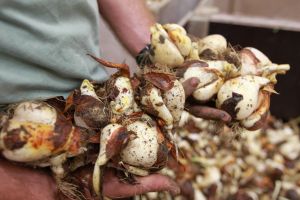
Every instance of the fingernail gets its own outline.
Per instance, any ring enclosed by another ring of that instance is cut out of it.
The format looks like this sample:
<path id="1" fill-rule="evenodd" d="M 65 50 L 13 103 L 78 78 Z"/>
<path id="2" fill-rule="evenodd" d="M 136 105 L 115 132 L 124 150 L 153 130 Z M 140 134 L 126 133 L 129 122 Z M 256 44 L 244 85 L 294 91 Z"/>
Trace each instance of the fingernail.
<path id="1" fill-rule="evenodd" d="M 222 113 L 221 117 L 222 121 L 226 122 L 230 122 L 231 120 L 231 116 L 227 114 L 223 113 Z"/>
<path id="2" fill-rule="evenodd" d="M 174 187 L 176 188 L 172 188 L 171 193 L 173 196 L 180 194 L 180 188 L 178 187 Z"/>
<path id="3" fill-rule="evenodd" d="M 174 196 L 179 194 L 180 192 L 180 188 L 176 183 L 172 183 L 170 187 L 170 191 L 173 196 L 174 194 Z"/>
<path id="4" fill-rule="evenodd" d="M 199 83 L 200 82 L 199 79 L 195 78 L 191 78 L 190 83 L 192 87 L 197 87 L 197 86 Z"/>

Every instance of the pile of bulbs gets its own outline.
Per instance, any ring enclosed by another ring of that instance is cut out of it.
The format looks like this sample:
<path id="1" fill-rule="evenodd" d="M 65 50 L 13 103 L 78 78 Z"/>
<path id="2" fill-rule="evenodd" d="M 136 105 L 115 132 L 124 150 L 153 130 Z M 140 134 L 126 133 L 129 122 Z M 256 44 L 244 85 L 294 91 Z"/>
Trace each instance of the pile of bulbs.
<path id="1" fill-rule="evenodd" d="M 256 131 L 250 131 L 244 130 L 238 139 L 233 139 L 234 134 L 231 129 L 225 128 L 220 134 L 215 134 L 211 127 L 214 123 L 208 120 L 198 120 L 196 125 L 191 123 L 180 130 L 177 144 L 181 151 L 185 156 L 179 160 L 183 165 L 184 170 L 175 163 L 170 162 L 168 166 L 160 172 L 170 177 L 180 185 L 181 189 L 181 194 L 173 198 L 169 192 L 154 192 L 135 197 L 134 200 L 167 200 L 171 199 L 180 200 L 207 200 L 211 199 L 224 200 L 288 200 L 300 200 L 300 155 L 299 118 L 286 123 L 274 118 L 269 118 L 267 123 L 264 128 Z"/>
<path id="2" fill-rule="evenodd" d="M 83 81 L 80 88 L 73 91 L 66 100 L 58 98 L 42 101 L 28 101 L 8 106 L 7 111 L 1 114 L 0 133 L 0 147 L 3 155 L 6 159 L 41 167 L 51 167 L 58 184 L 62 186 L 69 173 L 85 165 L 94 164 L 93 179 L 93 190 L 96 195 L 101 195 L 101 180 L 103 168 L 108 165 L 130 174 L 144 176 L 162 169 L 167 163 L 170 151 L 174 157 L 178 156 L 176 140 L 176 132 L 179 126 L 183 126 L 190 120 L 200 120 L 184 111 L 186 97 L 182 83 L 191 78 L 199 78 L 197 89 L 193 93 L 193 98 L 202 103 L 216 101 L 216 107 L 229 113 L 233 121 L 241 127 L 251 130 L 257 129 L 268 113 L 270 102 L 270 94 L 275 92 L 273 88 L 276 82 L 275 74 L 281 74 L 289 70 L 289 65 L 278 65 L 271 62 L 263 53 L 253 48 L 245 48 L 238 52 L 228 47 L 226 39 L 219 35 L 211 35 L 201 39 L 191 39 L 183 28 L 175 24 L 155 24 L 151 29 L 151 44 L 149 50 L 139 57 L 140 63 L 140 71 L 131 78 L 129 68 L 126 64 L 116 64 L 91 56 L 94 60 L 107 67 L 117 68 L 118 72 L 114 74 L 104 83 L 98 84 L 88 80 Z M 94 152 L 98 151 L 95 159 L 89 159 Z"/>

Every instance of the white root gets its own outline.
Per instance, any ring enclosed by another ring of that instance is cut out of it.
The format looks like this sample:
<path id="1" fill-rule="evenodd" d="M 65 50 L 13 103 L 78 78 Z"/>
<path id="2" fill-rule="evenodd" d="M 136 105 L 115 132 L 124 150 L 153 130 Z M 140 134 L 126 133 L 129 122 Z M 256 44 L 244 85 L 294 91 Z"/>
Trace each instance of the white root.
<path id="1" fill-rule="evenodd" d="M 259 70 L 259 73 L 261 73 L 263 77 L 267 77 L 273 84 L 276 84 L 277 82 L 276 75 L 279 74 L 284 74 L 290 69 L 290 65 L 286 64 L 276 65 L 278 64 L 271 64 L 273 65 L 266 66 Z"/>
<path id="2" fill-rule="evenodd" d="M 86 199 L 84 195 L 80 191 L 77 185 L 67 182 L 59 180 L 57 180 L 57 186 L 58 190 L 64 194 L 68 199 L 73 200 L 81 200 Z"/>
<path id="3" fill-rule="evenodd" d="M 67 158 L 67 153 L 63 153 L 63 154 L 58 155 L 50 159 L 49 164 L 50 162 L 51 169 L 54 174 L 55 174 L 57 179 L 60 179 L 64 177 L 65 175 L 65 171 L 62 165 L 66 160 Z"/>
<path id="4" fill-rule="evenodd" d="M 123 126 L 118 124 L 110 124 L 103 128 L 103 129 L 101 132 L 100 144 L 100 148 L 99 152 L 98 157 L 94 166 L 93 177 L 93 186 L 94 190 L 97 195 L 100 195 L 101 183 L 101 166 L 105 165 L 109 160 L 111 158 L 107 157 L 107 155 L 106 148 L 109 140 L 113 134 L 115 132 L 123 128 Z"/>
<path id="5" fill-rule="evenodd" d="M 266 66 L 265 66 L 260 69 L 259 68 L 259 73 L 262 73 L 263 76 L 267 76 L 272 74 L 275 73 L 280 73 L 284 74 L 286 71 L 290 70 L 290 65 L 286 64 L 281 64 L 279 65 L 275 64 L 271 64 Z"/>

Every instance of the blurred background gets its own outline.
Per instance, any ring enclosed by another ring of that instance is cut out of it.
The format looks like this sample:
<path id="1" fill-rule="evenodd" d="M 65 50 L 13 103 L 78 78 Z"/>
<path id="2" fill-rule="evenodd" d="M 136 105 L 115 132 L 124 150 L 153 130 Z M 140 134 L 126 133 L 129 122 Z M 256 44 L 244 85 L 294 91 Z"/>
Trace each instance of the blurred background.
<path id="1" fill-rule="evenodd" d="M 276 89 L 281 95 L 272 95 L 272 99 L 271 110 L 272 114 L 285 120 L 300 116 L 300 66 L 297 65 L 300 63 L 300 0 L 196 0 L 145 0 L 150 9 L 159 23 L 177 23 L 185 27 L 190 34 L 200 37 L 210 34 L 223 34 L 232 45 L 241 47 L 252 46 L 257 48 L 263 52 L 275 63 L 290 63 L 291 69 L 287 75 L 280 77 Z M 118 41 L 107 25 L 104 20 L 101 20 L 100 32 L 101 48 L 102 57 L 115 62 L 127 62 L 134 70 L 136 65 L 134 60 Z"/>

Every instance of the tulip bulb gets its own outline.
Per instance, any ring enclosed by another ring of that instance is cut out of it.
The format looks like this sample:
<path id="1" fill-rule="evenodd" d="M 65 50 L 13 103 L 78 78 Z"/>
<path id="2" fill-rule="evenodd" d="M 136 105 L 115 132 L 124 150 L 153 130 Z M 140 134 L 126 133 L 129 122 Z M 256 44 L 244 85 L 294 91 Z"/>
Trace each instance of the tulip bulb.
<path id="1" fill-rule="evenodd" d="M 134 94 L 131 83 L 129 78 L 122 76 L 116 78 L 108 88 L 112 94 L 111 95 L 111 99 L 110 103 L 111 111 L 115 114 L 120 115 L 125 114 L 129 114 L 133 112 L 134 102 Z"/>
<path id="2" fill-rule="evenodd" d="M 108 109 L 104 102 L 100 100 L 96 93 L 94 89 L 94 86 L 89 81 L 85 79 L 82 83 L 80 87 L 80 94 L 73 94 L 73 100 L 75 105 L 74 120 L 76 125 L 87 129 L 99 129 L 108 123 Z"/>
<path id="3" fill-rule="evenodd" d="M 44 102 L 33 102 L 32 101 L 20 103 L 10 110 L 13 114 L 12 117 L 7 120 L 0 133 L 0 143 L 2 151 L 2 155 L 9 160 L 20 162 L 34 163 L 36 165 L 41 164 L 41 160 L 47 163 L 47 161 L 51 164 L 47 164 L 52 166 L 51 161 L 54 157 L 64 153 L 66 157 L 78 155 L 84 151 L 81 131 L 77 128 L 73 126 L 71 122 L 64 118 L 64 116 L 51 106 Z M 55 162 L 55 166 L 61 165 L 64 160 L 62 158 L 60 163 Z M 60 170 L 52 172 L 56 173 L 63 174 Z"/>
<path id="4" fill-rule="evenodd" d="M 256 75 L 266 77 L 270 79 L 272 83 L 276 83 L 277 82 L 276 77 L 277 74 L 283 74 L 291 68 L 288 64 L 284 64 L 280 65 L 272 63 L 267 56 L 260 51 L 252 47 L 247 47 L 240 51 L 239 54 L 241 61 L 240 75 Z"/>
<path id="5" fill-rule="evenodd" d="M 127 144 L 128 140 L 128 133 L 126 129 L 126 128 L 119 124 L 116 124 L 112 123 L 114 124 L 109 124 L 103 128 L 102 132 L 101 130 L 100 147 L 98 157 L 94 166 L 93 177 L 93 188 L 97 195 L 100 195 L 101 185 L 101 167 L 107 163 L 110 159 L 119 154 L 122 149 Z"/>
<path id="6" fill-rule="evenodd" d="M 225 38 L 221 35 L 215 34 L 211 35 L 209 35 L 199 40 L 198 44 L 199 50 L 199 54 L 201 58 L 203 57 L 208 60 L 214 59 L 218 58 L 218 55 L 226 50 L 227 46 L 227 42 Z"/>
<path id="7" fill-rule="evenodd" d="M 199 84 L 198 84 L 196 89 L 193 93 L 193 97 L 198 100 L 201 101 L 207 101 L 211 99 L 218 92 L 224 81 L 221 73 L 217 70 L 206 67 L 198 66 L 194 65 L 194 66 L 189 67 L 184 74 L 182 79 L 181 82 L 183 82 L 189 79 L 194 77 L 199 79 Z"/>
<path id="8" fill-rule="evenodd" d="M 258 102 L 259 93 L 260 89 L 264 86 L 271 82 L 269 79 L 262 77 L 250 75 L 245 75 L 247 76 L 242 76 L 235 78 L 227 80 L 222 86 L 219 91 L 217 97 L 217 107 L 227 112 L 231 115 L 233 119 L 242 120 L 248 117 L 257 109 L 259 101 Z"/>
<path id="9" fill-rule="evenodd" d="M 169 110 L 170 111 L 173 118 L 173 123 L 177 124 L 179 121 L 182 113 L 184 109 L 185 103 L 185 92 L 183 87 L 180 81 L 176 80 L 175 80 L 172 88 L 163 93 L 163 101 L 164 101 L 166 106 Z"/>
<path id="10" fill-rule="evenodd" d="M 190 38 L 188 37 L 186 32 L 184 28 L 176 24 L 167 24 L 163 25 L 163 27 L 166 31 L 167 32 L 169 37 L 171 40 L 176 46 L 180 52 L 183 57 L 189 55 L 192 47 L 192 43 Z"/>
<path id="11" fill-rule="evenodd" d="M 260 91 L 259 95 L 258 104 L 258 108 L 249 116 L 241 121 L 241 125 L 247 129 L 250 130 L 256 130 L 261 127 L 261 123 L 263 123 L 267 117 L 268 115 L 270 104 L 270 93 L 266 91 Z"/>
<path id="12" fill-rule="evenodd" d="M 155 25 L 151 27 L 150 32 L 151 30 L 151 49 L 152 53 L 150 53 L 150 58 L 153 64 L 154 63 L 158 63 L 172 67 L 182 64 L 184 62 L 184 58 L 181 54 L 179 50 L 176 46 L 171 40 L 168 34 L 164 28 L 159 24 L 155 24 Z"/>
<path id="13" fill-rule="evenodd" d="M 150 84 L 148 84 L 142 92 L 141 97 L 141 104 L 143 105 L 143 109 L 147 112 L 162 119 L 165 123 L 168 129 L 172 129 L 173 127 L 173 117 L 170 111 L 166 105 L 161 94 L 161 91 L 157 88 Z"/>

